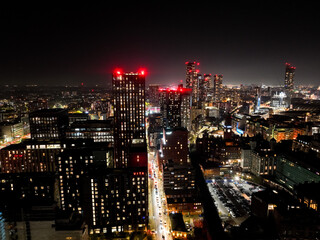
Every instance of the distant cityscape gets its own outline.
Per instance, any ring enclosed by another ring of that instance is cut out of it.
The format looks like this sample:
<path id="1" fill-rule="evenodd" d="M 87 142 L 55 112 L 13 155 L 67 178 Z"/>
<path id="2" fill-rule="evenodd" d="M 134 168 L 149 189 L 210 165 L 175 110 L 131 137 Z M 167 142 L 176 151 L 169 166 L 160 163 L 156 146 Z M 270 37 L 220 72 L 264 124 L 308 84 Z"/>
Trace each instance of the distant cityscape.
<path id="1" fill-rule="evenodd" d="M 292 63 L 283 63 L 283 85 L 271 86 L 259 84 L 229 86 L 223 73 L 201 73 L 200 63 L 192 60 L 180 64 L 181 72 L 185 73 L 185 79 L 169 86 L 161 84 L 146 84 L 149 69 L 125 70 L 116 68 L 104 86 L 87 86 L 86 82 L 75 86 L 5 85 L 0 88 L 0 239 L 67 239 L 71 240 L 108 239 L 224 239 L 311 239 L 320 239 L 320 119 L 320 86 L 304 86 L 295 84 L 295 72 L 300 70 Z"/>

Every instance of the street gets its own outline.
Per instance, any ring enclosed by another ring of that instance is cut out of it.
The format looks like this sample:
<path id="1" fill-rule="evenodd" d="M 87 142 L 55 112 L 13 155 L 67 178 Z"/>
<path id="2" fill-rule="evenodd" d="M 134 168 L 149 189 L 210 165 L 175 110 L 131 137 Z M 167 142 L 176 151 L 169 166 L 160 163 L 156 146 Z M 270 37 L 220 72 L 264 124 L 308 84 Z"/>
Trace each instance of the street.
<path id="1" fill-rule="evenodd" d="M 165 195 L 163 189 L 162 179 L 159 173 L 159 168 L 154 152 L 149 152 L 149 156 L 148 156 L 151 172 L 149 175 L 149 214 L 151 230 L 155 233 L 153 234 L 154 238 L 153 239 L 161 240 L 165 239 L 170 240 L 172 239 L 171 232 L 170 220 L 167 211 L 166 200 Z"/>

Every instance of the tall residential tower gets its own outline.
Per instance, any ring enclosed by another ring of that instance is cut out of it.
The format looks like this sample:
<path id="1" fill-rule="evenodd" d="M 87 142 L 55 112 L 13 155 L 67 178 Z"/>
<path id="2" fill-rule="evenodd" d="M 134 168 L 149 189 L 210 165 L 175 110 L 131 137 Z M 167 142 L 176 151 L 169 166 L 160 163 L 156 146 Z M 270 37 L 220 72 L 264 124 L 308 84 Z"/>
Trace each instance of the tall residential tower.
<path id="1" fill-rule="evenodd" d="M 292 92 L 294 88 L 294 79 L 295 71 L 296 67 L 292 66 L 290 63 L 286 63 L 285 78 L 284 82 L 285 90 L 289 92 Z"/>
<path id="2" fill-rule="evenodd" d="M 117 69 L 113 74 L 112 83 L 114 111 L 114 144 L 115 162 L 114 166 L 118 168 L 124 168 L 128 166 L 129 152 L 129 148 L 131 147 L 132 143 L 141 142 L 145 143 L 145 71 L 143 70 L 136 73 L 131 72 L 129 73 L 124 73 Z"/>
<path id="3" fill-rule="evenodd" d="M 222 85 L 223 75 L 219 75 L 215 74 L 214 77 L 214 83 L 213 81 L 214 87 L 213 85 L 214 99 L 216 101 L 220 101 L 221 99 L 222 89 Z"/>
<path id="4" fill-rule="evenodd" d="M 177 127 L 181 127 L 185 128 L 189 130 L 190 128 L 190 106 L 191 88 L 183 88 L 180 84 L 178 88 L 174 88 L 160 89 L 160 108 L 162 115 L 162 124 L 163 128 L 168 129 L 173 129 Z"/>

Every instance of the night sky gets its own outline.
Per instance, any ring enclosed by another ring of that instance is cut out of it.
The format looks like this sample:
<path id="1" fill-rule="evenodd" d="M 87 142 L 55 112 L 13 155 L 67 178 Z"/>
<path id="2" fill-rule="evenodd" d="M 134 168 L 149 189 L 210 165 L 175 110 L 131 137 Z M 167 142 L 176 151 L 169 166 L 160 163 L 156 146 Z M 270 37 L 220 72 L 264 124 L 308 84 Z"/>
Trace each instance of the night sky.
<path id="1" fill-rule="evenodd" d="M 320 61 L 320 24 L 318 10 L 314 2 L 276 1 L 257 1 L 249 3 L 227 1 L 208 5 L 197 1 L 189 2 L 185 1 L 175 5 L 161 1 L 156 4 L 121 2 L 117 4 L 111 4 L 107 1 L 98 1 L 81 5 L 80 1 L 72 5 L 49 4 L 45 1 L 45 5 L 33 4 L 9 4 L 0 6 L 0 25 L 1 29 L 0 46 L 0 84 L 77 85 L 83 82 L 87 85 L 99 84 L 101 86 L 111 82 L 111 71 L 118 66 L 125 71 L 136 71 L 143 66 L 148 70 L 147 83 L 178 84 L 185 76 L 185 61 L 200 61 L 200 73 L 224 74 L 224 84 L 267 84 L 276 85 L 283 84 L 286 61 L 297 67 L 295 79 L 297 84 L 307 84 L 320 85 L 319 77 Z"/>

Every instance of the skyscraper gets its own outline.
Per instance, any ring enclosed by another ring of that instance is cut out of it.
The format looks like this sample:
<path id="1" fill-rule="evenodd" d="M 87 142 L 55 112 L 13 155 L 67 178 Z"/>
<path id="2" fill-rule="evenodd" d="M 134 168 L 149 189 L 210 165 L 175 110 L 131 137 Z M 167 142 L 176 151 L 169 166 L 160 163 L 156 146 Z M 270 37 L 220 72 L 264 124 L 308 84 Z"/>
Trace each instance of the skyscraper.
<path id="1" fill-rule="evenodd" d="M 186 62 L 186 88 L 193 88 L 194 85 L 198 75 L 199 71 L 197 68 L 200 64 L 196 62 Z"/>
<path id="2" fill-rule="evenodd" d="M 295 71 L 296 67 L 292 66 L 290 63 L 286 63 L 286 68 L 285 75 L 284 86 L 286 91 L 291 92 L 293 91 L 294 87 L 294 79 Z"/>
<path id="3" fill-rule="evenodd" d="M 143 70 L 136 73 L 131 72 L 129 73 L 124 73 L 117 69 L 113 74 L 112 83 L 114 111 L 114 138 L 115 166 L 117 168 L 125 168 L 128 164 L 129 152 L 128 150 L 133 142 L 145 142 L 145 71 Z"/>
<path id="4" fill-rule="evenodd" d="M 212 81 L 211 74 L 204 74 L 199 85 L 199 91 L 200 89 L 199 96 L 199 100 L 202 101 L 206 101 L 210 99 L 209 95 L 208 95 L 210 91 L 209 91 L 213 86 Z"/>
<path id="5" fill-rule="evenodd" d="M 213 85 L 214 99 L 216 101 L 220 101 L 222 92 L 222 85 L 223 75 L 219 75 L 215 74 L 214 77 L 214 87 Z"/>
<path id="6" fill-rule="evenodd" d="M 192 104 L 195 105 L 196 105 L 199 99 L 199 83 L 201 79 L 202 76 L 199 73 L 199 69 L 196 68 L 200 65 L 200 63 L 193 61 L 195 62 L 186 62 L 186 88 L 191 88 L 192 90 Z"/>
<path id="7" fill-rule="evenodd" d="M 176 127 L 182 127 L 190 129 L 190 99 L 192 90 L 188 88 L 183 88 L 180 84 L 178 88 L 174 88 L 160 89 L 160 108 L 162 115 L 162 124 L 163 128 L 168 129 L 172 129 Z"/>
<path id="8" fill-rule="evenodd" d="M 154 107 L 158 107 L 159 105 L 159 84 L 149 84 L 149 88 L 148 95 L 149 103 Z"/>
<path id="9" fill-rule="evenodd" d="M 148 222 L 148 195 L 147 166 L 148 162 L 145 135 L 145 71 L 141 70 L 137 72 L 124 73 L 117 69 L 113 74 L 112 79 L 113 100 L 114 114 L 114 162 L 113 167 L 100 167 L 89 173 L 86 184 L 92 190 L 86 193 L 91 196 L 85 206 L 84 212 L 90 229 L 90 234 L 97 233 L 111 234 L 117 232 L 136 231 L 146 230 Z"/>

